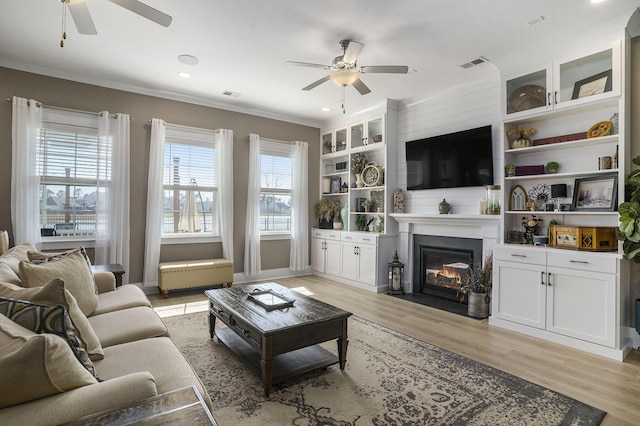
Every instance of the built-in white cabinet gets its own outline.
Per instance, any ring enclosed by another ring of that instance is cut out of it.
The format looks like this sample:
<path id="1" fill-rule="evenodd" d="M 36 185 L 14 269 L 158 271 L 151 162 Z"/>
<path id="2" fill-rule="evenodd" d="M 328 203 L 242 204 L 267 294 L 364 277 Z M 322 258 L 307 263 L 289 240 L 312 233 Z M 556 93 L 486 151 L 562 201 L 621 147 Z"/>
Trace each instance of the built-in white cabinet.
<path id="1" fill-rule="evenodd" d="M 381 115 L 356 123 L 349 125 L 350 147 L 353 151 L 359 148 L 372 147 L 377 144 L 385 145 L 385 116 Z"/>
<path id="2" fill-rule="evenodd" d="M 615 254 L 587 253 L 578 251 L 529 246 L 516 247 L 507 244 L 494 247 L 494 280 L 492 296 L 492 314 L 489 323 L 495 325 L 618 359 L 623 359 L 625 352 L 622 334 L 623 307 L 620 303 L 620 293 L 624 292 L 620 282 L 619 265 L 621 258 Z"/>
<path id="3" fill-rule="evenodd" d="M 392 261 L 393 254 L 397 248 L 397 236 L 365 232 L 353 232 L 312 229 L 311 256 L 312 269 L 315 274 L 363 289 L 378 292 L 386 291 L 388 287 L 388 263 Z"/>
<path id="4" fill-rule="evenodd" d="M 341 261 L 340 232 L 331 230 L 313 229 L 311 243 L 311 264 L 312 270 L 322 274 L 331 274 L 336 275 L 340 273 Z"/>

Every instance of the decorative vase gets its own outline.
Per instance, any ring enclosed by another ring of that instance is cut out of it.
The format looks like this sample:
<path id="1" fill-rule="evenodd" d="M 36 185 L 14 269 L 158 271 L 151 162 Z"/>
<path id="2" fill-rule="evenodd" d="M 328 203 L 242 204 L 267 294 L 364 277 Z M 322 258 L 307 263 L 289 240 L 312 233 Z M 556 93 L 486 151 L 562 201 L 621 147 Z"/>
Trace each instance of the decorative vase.
<path id="1" fill-rule="evenodd" d="M 320 219 L 319 222 L 319 229 L 333 229 L 333 221 L 328 221 L 324 219 Z"/>
<path id="2" fill-rule="evenodd" d="M 342 218 L 343 227 L 344 231 L 349 229 L 349 212 L 347 204 L 345 204 L 342 208 L 340 212 L 341 220 Z"/>
<path id="3" fill-rule="evenodd" d="M 489 315 L 489 308 L 488 297 L 486 293 L 480 293 L 468 292 L 468 315 L 475 318 L 487 318 Z"/>
<path id="4" fill-rule="evenodd" d="M 513 166 L 505 166 L 505 174 L 507 177 L 511 177 L 515 176 L 515 167 Z"/>
<path id="5" fill-rule="evenodd" d="M 450 211 L 450 204 L 445 200 L 447 199 L 443 199 L 443 200 L 440 204 L 439 202 L 438 209 L 440 214 L 448 214 Z"/>
<path id="6" fill-rule="evenodd" d="M 361 188 L 365 186 L 365 184 L 362 178 L 362 173 L 354 175 L 356 176 L 356 186 L 359 188 Z"/>
<path id="7" fill-rule="evenodd" d="M 514 140 L 512 144 L 512 148 L 519 148 L 530 147 L 532 142 L 528 139 L 524 137 L 519 137 Z"/>
<path id="8" fill-rule="evenodd" d="M 534 243 L 534 237 L 537 226 L 532 227 L 528 226 L 525 226 L 525 243 L 528 244 L 533 245 Z"/>

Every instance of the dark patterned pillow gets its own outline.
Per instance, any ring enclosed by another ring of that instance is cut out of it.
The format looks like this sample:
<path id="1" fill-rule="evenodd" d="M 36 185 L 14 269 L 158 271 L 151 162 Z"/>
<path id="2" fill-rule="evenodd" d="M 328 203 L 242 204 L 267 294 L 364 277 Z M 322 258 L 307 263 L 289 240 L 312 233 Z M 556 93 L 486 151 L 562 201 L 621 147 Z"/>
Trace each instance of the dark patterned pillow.
<path id="1" fill-rule="evenodd" d="M 75 330 L 68 314 L 62 305 L 45 305 L 14 299 L 0 297 L 0 313 L 19 325 L 38 334 L 47 333 L 58 335 L 68 343 L 77 359 L 93 376 L 97 378 L 94 365 L 90 359 L 87 353 L 80 343 L 75 334 Z"/>

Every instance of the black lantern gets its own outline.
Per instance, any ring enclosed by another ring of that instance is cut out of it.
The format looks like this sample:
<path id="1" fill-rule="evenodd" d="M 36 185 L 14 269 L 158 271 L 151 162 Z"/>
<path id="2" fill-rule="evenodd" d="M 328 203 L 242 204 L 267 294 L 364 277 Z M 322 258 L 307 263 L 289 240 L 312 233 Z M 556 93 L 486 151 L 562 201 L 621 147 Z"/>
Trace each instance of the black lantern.
<path id="1" fill-rule="evenodd" d="M 403 294 L 403 274 L 404 264 L 399 261 L 398 255 L 396 251 L 392 260 L 388 265 L 388 294 Z"/>

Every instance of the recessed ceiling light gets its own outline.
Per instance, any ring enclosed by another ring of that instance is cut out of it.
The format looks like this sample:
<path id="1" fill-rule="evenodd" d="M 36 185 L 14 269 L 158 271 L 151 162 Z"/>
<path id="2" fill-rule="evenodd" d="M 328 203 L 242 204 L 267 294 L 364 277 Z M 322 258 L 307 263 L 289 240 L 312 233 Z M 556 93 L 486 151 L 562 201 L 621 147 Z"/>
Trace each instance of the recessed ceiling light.
<path id="1" fill-rule="evenodd" d="M 189 65 L 196 65 L 199 63 L 199 59 L 194 56 L 190 55 L 183 55 L 178 55 L 178 59 L 181 63 Z"/>
<path id="2" fill-rule="evenodd" d="M 186 72 L 179 72 L 178 75 L 183 78 L 191 78 L 191 74 Z"/>
<path id="3" fill-rule="evenodd" d="M 323 107 L 320 109 L 324 112 L 328 112 L 332 110 L 328 107 Z"/>
<path id="4" fill-rule="evenodd" d="M 606 1 L 608 0 L 588 0 L 588 3 L 591 4 L 598 4 Z"/>

